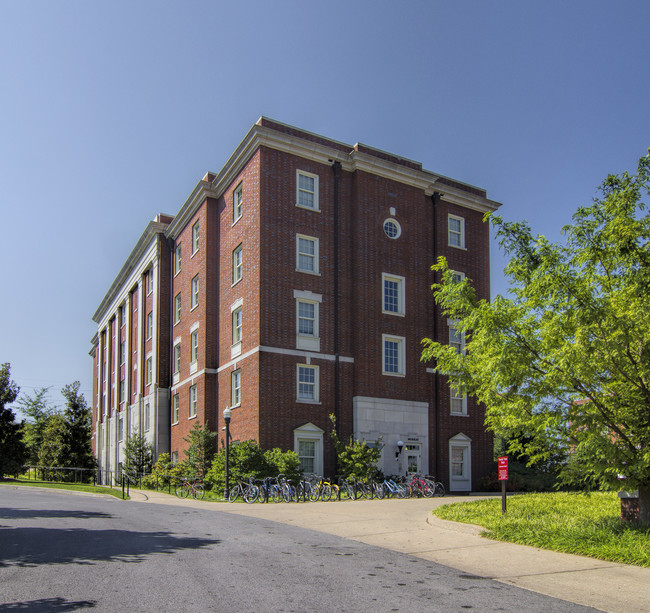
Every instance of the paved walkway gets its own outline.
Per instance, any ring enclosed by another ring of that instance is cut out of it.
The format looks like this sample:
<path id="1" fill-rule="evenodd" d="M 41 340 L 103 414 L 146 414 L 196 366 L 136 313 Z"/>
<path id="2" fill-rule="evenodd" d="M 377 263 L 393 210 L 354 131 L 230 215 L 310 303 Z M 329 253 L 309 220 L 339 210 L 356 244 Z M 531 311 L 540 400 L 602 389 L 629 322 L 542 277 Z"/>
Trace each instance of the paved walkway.
<path id="1" fill-rule="evenodd" d="M 650 569 L 602 561 L 580 556 L 552 552 L 521 545 L 503 543 L 483 538 L 479 527 L 440 520 L 431 514 L 431 509 L 441 504 L 469 501 L 467 496 L 425 499 L 354 501 L 296 504 L 235 504 L 202 502 L 183 500 L 158 492 L 131 490 L 131 500 L 212 509 L 216 511 L 261 518 L 315 530 L 419 557 L 467 572 L 612 613 L 648 613 L 650 609 Z"/>

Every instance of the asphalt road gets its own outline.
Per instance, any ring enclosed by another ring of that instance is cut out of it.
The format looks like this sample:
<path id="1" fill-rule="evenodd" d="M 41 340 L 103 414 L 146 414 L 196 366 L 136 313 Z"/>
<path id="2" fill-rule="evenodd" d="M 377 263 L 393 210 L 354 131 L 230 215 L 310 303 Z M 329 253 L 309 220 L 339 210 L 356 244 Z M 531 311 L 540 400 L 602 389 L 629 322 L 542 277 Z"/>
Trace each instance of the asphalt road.
<path id="1" fill-rule="evenodd" d="M 430 612 L 583 612 L 591 609 L 472 575 L 422 559 L 303 528 L 218 511 L 123 501 L 119 499 L 3 485 L 0 489 L 0 611 L 24 611 L 45 612 L 79 610 L 165 612 L 169 611 L 264 612 Z"/>

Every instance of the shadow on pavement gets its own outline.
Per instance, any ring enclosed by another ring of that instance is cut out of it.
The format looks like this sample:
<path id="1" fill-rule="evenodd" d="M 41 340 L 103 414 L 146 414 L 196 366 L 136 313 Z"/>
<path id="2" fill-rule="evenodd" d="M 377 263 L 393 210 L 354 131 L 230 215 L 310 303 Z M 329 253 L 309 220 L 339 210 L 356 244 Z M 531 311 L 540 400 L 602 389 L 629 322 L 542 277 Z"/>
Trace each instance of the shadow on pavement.
<path id="1" fill-rule="evenodd" d="M 109 519 L 115 516 L 109 513 L 72 510 L 38 509 L 26 509 L 8 508 L 0 507 L 0 519 L 16 519 L 39 518 L 64 518 L 87 519 Z"/>
<path id="2" fill-rule="evenodd" d="M 69 601 L 63 598 L 48 598 L 37 600 L 18 602 L 0 604 L 0 612 L 11 611 L 27 611 L 35 613 L 46 613 L 60 611 L 72 611 L 87 608 L 94 608 L 97 602 L 88 600 L 80 601 Z"/>

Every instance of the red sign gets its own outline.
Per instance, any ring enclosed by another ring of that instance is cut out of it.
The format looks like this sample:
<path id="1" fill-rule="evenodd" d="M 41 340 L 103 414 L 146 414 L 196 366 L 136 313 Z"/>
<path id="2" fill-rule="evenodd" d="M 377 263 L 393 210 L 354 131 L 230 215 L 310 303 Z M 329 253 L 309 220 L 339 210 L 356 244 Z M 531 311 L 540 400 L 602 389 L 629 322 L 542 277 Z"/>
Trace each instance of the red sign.
<path id="1" fill-rule="evenodd" d="M 508 456 L 498 457 L 498 481 L 508 481 Z"/>

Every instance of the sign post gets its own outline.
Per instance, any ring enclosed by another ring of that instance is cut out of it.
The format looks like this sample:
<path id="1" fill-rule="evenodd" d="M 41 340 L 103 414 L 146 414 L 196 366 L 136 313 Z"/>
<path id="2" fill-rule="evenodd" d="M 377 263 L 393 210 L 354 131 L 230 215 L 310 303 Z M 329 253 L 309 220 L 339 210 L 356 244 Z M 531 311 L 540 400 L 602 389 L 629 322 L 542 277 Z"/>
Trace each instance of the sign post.
<path id="1" fill-rule="evenodd" d="M 502 500 L 502 513 L 506 514 L 506 484 L 508 480 L 508 456 L 498 457 L 498 478 L 501 482 Z"/>

